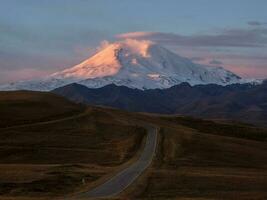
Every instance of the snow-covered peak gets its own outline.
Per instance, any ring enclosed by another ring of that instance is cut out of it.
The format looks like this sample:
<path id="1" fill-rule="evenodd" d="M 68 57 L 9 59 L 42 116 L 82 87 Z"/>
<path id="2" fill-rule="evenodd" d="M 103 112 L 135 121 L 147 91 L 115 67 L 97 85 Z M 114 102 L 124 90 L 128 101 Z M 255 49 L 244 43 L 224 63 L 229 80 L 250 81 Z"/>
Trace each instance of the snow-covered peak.
<path id="1" fill-rule="evenodd" d="M 129 39 L 127 40 L 113 43 L 83 62 L 69 69 L 63 70 L 63 71 L 52 74 L 51 77 L 56 78 L 75 78 L 79 79 L 92 78 L 97 78 L 101 77 L 112 76 L 118 73 L 122 66 L 123 61 L 128 59 L 128 57 L 149 57 L 149 53 L 148 49 L 154 44 L 149 41 L 140 41 Z M 136 60 L 133 58 L 132 60 L 133 64 Z"/>
<path id="2" fill-rule="evenodd" d="M 242 83 L 245 81 L 235 74 L 220 67 L 212 67 L 193 63 L 190 59 L 182 57 L 150 41 L 144 40 L 138 40 L 129 39 L 110 44 L 83 62 L 73 67 L 53 74 L 41 80 L 33 81 L 26 81 L 0 86 L 0 90 L 28 89 L 33 90 L 51 90 L 64 85 L 76 82 L 87 86 L 91 88 L 98 88 L 112 83 L 118 85 L 122 85 L 133 88 L 143 89 L 166 88 L 185 82 L 192 85 L 213 83 L 214 84 L 225 85 L 235 83 Z"/>
<path id="3" fill-rule="evenodd" d="M 111 45 L 110 45 L 100 52 L 99 52 L 93 56 L 79 64 L 71 68 L 52 74 L 51 77 L 58 78 L 76 78 L 80 79 L 87 78 L 92 78 L 110 76 L 116 74 L 119 70 L 121 66 L 117 58 L 117 53 L 119 46 L 115 44 Z"/>

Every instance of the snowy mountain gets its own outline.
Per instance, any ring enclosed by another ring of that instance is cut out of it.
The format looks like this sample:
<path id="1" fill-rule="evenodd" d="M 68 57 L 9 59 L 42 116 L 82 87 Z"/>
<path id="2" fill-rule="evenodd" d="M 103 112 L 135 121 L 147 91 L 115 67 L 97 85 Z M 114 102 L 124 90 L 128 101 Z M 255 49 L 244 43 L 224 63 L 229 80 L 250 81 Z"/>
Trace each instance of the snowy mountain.
<path id="1" fill-rule="evenodd" d="M 98 88 L 112 83 L 118 85 L 123 85 L 132 88 L 144 89 L 167 88 L 185 82 L 191 85 L 208 84 L 212 83 L 220 85 L 226 85 L 236 83 L 248 82 L 231 72 L 226 70 L 221 67 L 214 67 L 206 66 L 194 63 L 189 59 L 180 56 L 150 41 L 141 41 L 129 39 L 128 40 L 116 42 L 108 46 L 80 64 L 73 67 L 53 74 L 40 80 L 28 81 L 23 81 L 0 86 L 0 90 L 17 90 L 21 89 L 32 90 L 47 91 L 72 83 L 78 83 L 86 86 L 90 88 Z"/>

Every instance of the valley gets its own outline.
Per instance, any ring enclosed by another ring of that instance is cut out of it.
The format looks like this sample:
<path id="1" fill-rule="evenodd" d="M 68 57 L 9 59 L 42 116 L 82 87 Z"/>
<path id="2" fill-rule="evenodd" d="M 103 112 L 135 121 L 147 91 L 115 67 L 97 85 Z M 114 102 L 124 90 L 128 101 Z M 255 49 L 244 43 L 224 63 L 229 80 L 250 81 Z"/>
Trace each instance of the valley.
<path id="1" fill-rule="evenodd" d="M 139 113 L 134 113 L 106 107 L 84 106 L 80 104 L 75 104 L 53 94 L 36 92 L 0 92 L 0 114 L 15 120 L 11 123 L 2 125 L 0 133 L 0 157 L 0 199 L 14 200 L 35 199 L 64 199 L 64 197 L 78 197 L 86 200 L 78 195 L 103 184 L 124 169 L 136 162 L 142 153 L 147 135 L 146 130 L 139 122 L 153 124 L 160 128 L 155 156 L 151 164 L 135 181 L 119 194 L 108 199 L 237 199 L 265 199 L 267 195 L 267 144 L 267 129 L 242 123 L 223 121 L 213 121 L 189 117 Z M 34 106 L 39 104 L 39 110 Z M 14 95 L 17 99 L 13 103 Z M 24 122 L 20 121 L 23 115 Z M 41 112 L 43 107 L 46 112 Z"/>
<path id="2" fill-rule="evenodd" d="M 193 1 L 188 0 L 170 1 L 140 1 L 124 0 L 118 1 L 96 0 L 47 0 L 43 1 L 1 0 L 0 13 L 0 200 L 267 200 L 267 0 L 255 0 Z"/>
<path id="3" fill-rule="evenodd" d="M 125 120 L 120 120 L 105 112 L 100 109 L 88 108 L 74 104 L 54 95 L 47 93 L 22 93 L 16 94 L 16 101 L 12 103 L 13 93 L 6 94 L 5 101 L 10 102 L 0 109 L 0 113 L 15 120 L 14 127 L 9 124 L 8 128 L 4 127 L 0 129 L 1 135 L 0 154 L 1 158 L 0 165 L 1 170 L 0 175 L 0 199 L 14 197 L 19 198 L 23 197 L 27 198 L 47 197 L 45 198 L 57 197 L 87 189 L 87 187 L 97 184 L 96 180 L 108 177 L 121 167 L 130 164 L 140 150 L 145 136 L 145 131 L 142 127 L 138 127 Z M 33 116 L 46 117 L 54 120 L 50 121 L 19 126 L 21 114 L 23 119 L 29 121 Z M 70 112 L 73 106 L 82 114 L 74 114 Z M 31 106 L 33 101 L 40 105 L 39 109 Z M 48 106 L 45 108 L 46 114 L 40 112 L 44 105 Z M 57 121 L 52 115 L 61 114 Z M 15 109 L 6 109 L 11 106 Z M 57 113 L 56 107 L 60 112 Z"/>

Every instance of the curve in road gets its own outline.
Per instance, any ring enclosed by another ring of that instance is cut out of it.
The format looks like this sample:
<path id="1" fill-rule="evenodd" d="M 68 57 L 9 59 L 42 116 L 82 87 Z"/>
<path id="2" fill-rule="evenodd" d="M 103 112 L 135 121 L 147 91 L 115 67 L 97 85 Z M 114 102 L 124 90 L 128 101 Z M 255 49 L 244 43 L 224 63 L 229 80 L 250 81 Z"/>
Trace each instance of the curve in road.
<path id="1" fill-rule="evenodd" d="M 82 198 L 85 197 L 97 198 L 106 197 L 111 197 L 116 195 L 120 193 L 138 178 L 141 174 L 151 163 L 156 150 L 157 140 L 157 128 L 156 128 L 152 126 L 145 126 L 148 131 L 146 142 L 144 149 L 139 159 L 134 163 L 127 168 L 117 174 L 112 178 L 103 184 L 90 191 L 81 194 L 78 196 Z"/>

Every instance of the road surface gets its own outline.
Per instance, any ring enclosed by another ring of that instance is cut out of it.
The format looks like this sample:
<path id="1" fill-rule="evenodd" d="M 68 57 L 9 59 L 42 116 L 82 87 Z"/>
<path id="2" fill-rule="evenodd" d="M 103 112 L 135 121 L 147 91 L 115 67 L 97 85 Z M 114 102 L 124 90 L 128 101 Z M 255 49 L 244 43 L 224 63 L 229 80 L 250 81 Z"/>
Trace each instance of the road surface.
<path id="1" fill-rule="evenodd" d="M 151 163 L 156 150 L 157 140 L 157 128 L 150 126 L 145 126 L 148 131 L 148 132 L 144 149 L 139 159 L 134 163 L 117 174 L 112 178 L 103 184 L 90 191 L 83 193 L 79 195 L 80 198 L 91 197 L 91 198 L 110 197 L 114 196 L 120 193 L 121 192 L 137 179 L 140 175 Z"/>

